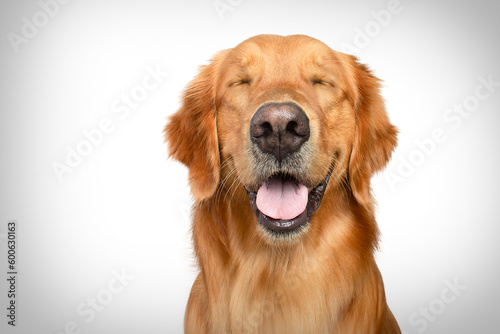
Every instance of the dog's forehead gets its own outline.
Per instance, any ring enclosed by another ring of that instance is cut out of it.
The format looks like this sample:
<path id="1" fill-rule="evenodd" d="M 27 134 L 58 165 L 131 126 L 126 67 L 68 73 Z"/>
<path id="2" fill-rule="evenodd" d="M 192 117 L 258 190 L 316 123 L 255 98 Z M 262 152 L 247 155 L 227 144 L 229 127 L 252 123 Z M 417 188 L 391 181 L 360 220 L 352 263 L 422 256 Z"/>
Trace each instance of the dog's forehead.
<path id="1" fill-rule="evenodd" d="M 310 37 L 301 35 L 286 36 L 270 35 L 261 35 L 250 38 L 241 43 L 231 50 L 228 61 L 232 64 L 247 68 L 267 62 L 278 64 L 282 64 L 287 63 L 297 65 L 299 64 L 317 66 L 321 67 L 333 60 L 337 62 L 336 52 L 320 41 Z"/>

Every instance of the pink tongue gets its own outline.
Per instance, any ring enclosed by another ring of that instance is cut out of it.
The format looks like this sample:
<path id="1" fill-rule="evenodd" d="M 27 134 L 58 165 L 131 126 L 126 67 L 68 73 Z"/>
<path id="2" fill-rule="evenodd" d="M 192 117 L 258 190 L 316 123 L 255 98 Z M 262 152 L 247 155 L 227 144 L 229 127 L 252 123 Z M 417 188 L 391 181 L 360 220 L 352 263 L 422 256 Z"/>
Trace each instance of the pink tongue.
<path id="1" fill-rule="evenodd" d="M 308 190 L 305 185 L 287 180 L 283 180 L 280 178 L 273 178 L 268 182 L 264 182 L 259 189 L 257 193 L 256 204 L 260 211 L 267 216 L 276 219 L 289 220 L 298 216 L 306 209 L 308 198 Z"/>

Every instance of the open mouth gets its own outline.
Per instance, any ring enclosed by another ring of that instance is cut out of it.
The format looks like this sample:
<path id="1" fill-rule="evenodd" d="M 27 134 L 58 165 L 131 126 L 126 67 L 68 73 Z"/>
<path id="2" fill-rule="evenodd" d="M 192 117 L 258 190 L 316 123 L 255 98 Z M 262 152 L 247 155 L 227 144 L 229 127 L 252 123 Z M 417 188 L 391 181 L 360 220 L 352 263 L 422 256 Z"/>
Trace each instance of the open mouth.
<path id="1" fill-rule="evenodd" d="M 281 173 L 275 174 L 268 178 L 260 187 L 257 192 L 247 190 L 251 206 L 256 215 L 258 221 L 261 226 L 268 231 L 278 235 L 298 232 L 307 226 L 312 215 L 318 209 L 322 199 L 332 172 L 333 167 L 328 173 L 323 181 L 314 188 L 309 189 L 302 183 L 294 177 L 285 173 Z"/>

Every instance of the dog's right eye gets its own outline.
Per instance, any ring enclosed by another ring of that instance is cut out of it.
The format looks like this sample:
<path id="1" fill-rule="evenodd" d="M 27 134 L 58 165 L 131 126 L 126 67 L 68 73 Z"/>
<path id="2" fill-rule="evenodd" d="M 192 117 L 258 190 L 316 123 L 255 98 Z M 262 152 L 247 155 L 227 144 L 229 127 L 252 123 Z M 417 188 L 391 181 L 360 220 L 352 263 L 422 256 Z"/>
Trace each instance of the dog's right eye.
<path id="1" fill-rule="evenodd" d="M 319 78 L 314 78 L 310 80 L 313 86 L 317 85 L 324 86 L 328 86 L 335 87 L 335 86 L 332 82 L 324 80 L 325 79 Z"/>
<path id="2" fill-rule="evenodd" d="M 324 81 L 321 79 L 315 79 L 317 78 L 311 80 L 311 81 L 313 85 L 324 84 Z"/>

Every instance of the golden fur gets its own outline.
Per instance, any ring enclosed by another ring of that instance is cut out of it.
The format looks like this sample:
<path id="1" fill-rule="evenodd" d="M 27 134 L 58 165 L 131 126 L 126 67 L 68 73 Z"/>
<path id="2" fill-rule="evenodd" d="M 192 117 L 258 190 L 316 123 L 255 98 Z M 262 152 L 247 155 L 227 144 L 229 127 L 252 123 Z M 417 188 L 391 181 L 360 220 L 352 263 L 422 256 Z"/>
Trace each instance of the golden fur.
<path id="1" fill-rule="evenodd" d="M 184 163 L 189 169 L 189 183 L 195 200 L 192 231 L 195 250 L 200 272 L 192 288 L 185 316 L 185 333 L 364 333 L 400 333 L 399 327 L 386 303 L 382 279 L 372 254 L 377 246 L 378 234 L 370 188 L 370 176 L 385 166 L 396 144 L 397 130 L 389 122 L 379 90 L 379 80 L 352 56 L 334 51 L 318 40 L 302 35 L 287 36 L 261 35 L 245 41 L 236 47 L 220 52 L 187 87 L 180 110 L 171 117 L 165 129 L 170 156 Z M 275 102 L 293 101 L 302 107 L 310 121 L 311 134 L 296 169 L 308 187 L 313 187 L 324 179 L 333 163 L 334 168 L 319 209 L 313 215 L 305 232 L 278 240 L 259 226 L 245 190 L 256 186 L 261 167 L 258 155 L 252 154 L 248 123 L 258 107 L 270 101 Z"/>

